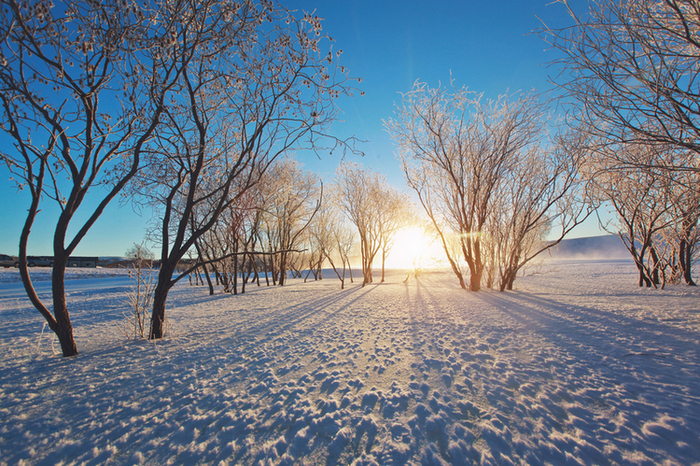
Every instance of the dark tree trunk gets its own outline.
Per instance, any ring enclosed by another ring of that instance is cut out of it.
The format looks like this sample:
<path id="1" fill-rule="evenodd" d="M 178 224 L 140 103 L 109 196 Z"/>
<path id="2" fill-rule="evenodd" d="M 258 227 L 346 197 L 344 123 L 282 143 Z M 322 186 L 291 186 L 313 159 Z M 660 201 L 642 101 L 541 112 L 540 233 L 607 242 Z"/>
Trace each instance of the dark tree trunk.
<path id="1" fill-rule="evenodd" d="M 470 290 L 473 291 L 480 291 L 481 277 L 482 270 L 475 270 L 471 272 L 470 277 Z"/>
<path id="2" fill-rule="evenodd" d="M 238 259 L 237 255 L 232 256 L 233 266 L 233 273 L 232 275 L 233 287 L 232 291 L 234 295 L 238 295 Z M 238 241 L 234 240 L 233 252 L 236 253 L 238 252 Z"/>
<path id="3" fill-rule="evenodd" d="M 55 254 L 52 274 L 52 287 L 54 314 L 56 321 L 56 326 L 54 330 L 59 340 L 64 357 L 74 356 L 78 354 L 77 346 L 74 339 L 72 326 L 67 308 L 65 296 L 65 271 L 68 258 L 65 253 Z"/>
<path id="4" fill-rule="evenodd" d="M 246 286 L 248 279 L 246 267 L 247 263 L 246 262 L 246 256 L 244 253 L 241 257 L 241 277 L 242 281 L 241 288 L 241 294 L 244 294 Z"/>
<path id="5" fill-rule="evenodd" d="M 214 295 L 215 293 L 214 286 L 212 281 L 208 270 L 206 264 L 202 263 L 202 267 L 208 286 L 210 295 Z"/>
<path id="6" fill-rule="evenodd" d="M 654 285 L 659 285 L 660 283 L 659 273 L 660 265 L 660 261 L 657 253 L 654 247 L 651 247 L 649 251 L 650 251 L 650 255 L 652 259 L 653 265 L 651 280 Z"/>
<path id="7" fill-rule="evenodd" d="M 45 318 L 50 328 L 57 336 L 61 345 L 63 356 L 68 357 L 78 355 L 77 346 L 74 339 L 72 326 L 67 309 L 65 298 L 65 269 L 67 258 L 65 254 L 60 254 L 62 248 L 58 249 L 59 253 L 57 258 L 56 250 L 52 274 L 52 287 L 54 307 L 54 314 L 52 314 L 41 301 L 36 293 L 30 278 L 27 266 L 27 245 L 30 232 L 38 210 L 39 197 L 33 192 L 31 205 L 20 236 L 19 247 L 19 271 L 27 296 L 35 307 Z M 54 239 L 54 249 L 58 243 Z"/>
<path id="8" fill-rule="evenodd" d="M 269 278 L 269 274 L 267 258 L 264 256 L 263 255 L 262 259 L 265 277 L 266 282 L 266 286 L 270 286 Z"/>
<path id="9" fill-rule="evenodd" d="M 260 287 L 261 286 L 260 281 L 260 274 L 258 270 L 257 257 L 253 255 L 254 256 L 248 257 L 254 272 L 254 276 L 253 281 L 256 282 L 258 287 Z"/>
<path id="10" fill-rule="evenodd" d="M 683 274 L 684 281 L 690 286 L 697 286 L 692 277 L 692 249 L 685 238 L 680 240 L 679 257 L 680 266 Z"/>
<path id="11" fill-rule="evenodd" d="M 650 287 L 652 286 L 652 282 L 650 278 L 648 277 L 647 276 L 646 272 L 641 264 L 637 263 L 637 267 L 639 271 L 639 287 L 644 287 L 642 286 Z"/>
<path id="12" fill-rule="evenodd" d="M 514 282 L 517 275 L 517 271 L 511 270 L 506 270 L 502 276 L 501 281 L 499 285 L 499 289 L 502 293 L 502 291 L 512 291 Z"/>
<path id="13" fill-rule="evenodd" d="M 164 260 L 161 264 L 161 269 L 158 276 L 158 282 L 154 291 L 153 304 L 153 309 L 151 321 L 151 327 L 149 339 L 162 339 L 164 335 L 164 329 L 166 302 L 168 293 L 172 286 L 171 278 L 175 270 L 176 264 L 169 260 Z"/>
<path id="14" fill-rule="evenodd" d="M 276 286 L 278 277 L 277 274 L 277 269 L 275 265 L 275 260 L 273 256 L 270 256 L 270 268 L 273 286 Z"/>
<path id="15" fill-rule="evenodd" d="M 281 254 L 280 252 L 279 269 L 279 273 L 278 282 L 279 286 L 284 286 L 285 282 L 286 274 L 286 266 L 287 254 L 283 252 Z"/>

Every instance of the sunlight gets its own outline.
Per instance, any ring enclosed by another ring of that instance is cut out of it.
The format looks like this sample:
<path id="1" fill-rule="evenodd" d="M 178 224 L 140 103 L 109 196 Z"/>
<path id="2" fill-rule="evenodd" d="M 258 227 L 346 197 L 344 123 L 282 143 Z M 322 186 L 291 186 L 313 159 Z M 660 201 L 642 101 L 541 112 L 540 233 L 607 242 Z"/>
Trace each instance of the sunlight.
<path id="1" fill-rule="evenodd" d="M 423 268 L 435 267 L 440 259 L 442 250 L 436 241 L 425 235 L 424 231 L 418 227 L 408 227 L 397 232 L 394 243 L 386 260 L 386 267 L 397 269 L 410 269 L 418 267 Z"/>

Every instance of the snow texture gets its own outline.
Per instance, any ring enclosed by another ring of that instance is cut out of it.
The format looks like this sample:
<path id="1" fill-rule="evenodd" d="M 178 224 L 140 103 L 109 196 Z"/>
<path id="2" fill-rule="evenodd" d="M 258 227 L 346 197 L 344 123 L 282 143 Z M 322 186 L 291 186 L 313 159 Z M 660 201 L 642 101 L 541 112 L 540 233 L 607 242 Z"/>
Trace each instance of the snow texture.
<path id="1" fill-rule="evenodd" d="M 128 277 L 98 269 L 69 272 L 68 299 L 80 355 L 66 359 L 57 354 L 59 346 L 27 299 L 13 269 L 0 272 L 0 464 L 326 464 L 387 465 L 418 464 L 687 465 L 700 463 L 700 291 L 681 285 L 659 290 L 638 289 L 631 261 L 561 261 L 545 264 L 541 274 L 518 279 L 516 292 L 465 292 L 448 272 L 426 273 L 403 284 L 404 272 L 391 275 L 387 283 L 361 287 L 356 283 L 341 291 L 338 281 L 327 278 L 317 283 L 291 279 L 285 288 L 248 286 L 245 295 L 208 295 L 207 288 L 178 284 L 170 295 L 168 312 L 170 336 L 160 342 L 125 341 L 117 328 L 127 307 Z M 51 283 L 37 280 L 40 295 L 46 297 Z"/>

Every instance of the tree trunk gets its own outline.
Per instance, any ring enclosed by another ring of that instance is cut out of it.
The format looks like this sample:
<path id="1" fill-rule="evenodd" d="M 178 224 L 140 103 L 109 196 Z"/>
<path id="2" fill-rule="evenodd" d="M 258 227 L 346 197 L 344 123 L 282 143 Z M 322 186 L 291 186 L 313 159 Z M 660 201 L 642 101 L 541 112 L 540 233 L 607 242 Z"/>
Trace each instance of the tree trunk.
<path id="1" fill-rule="evenodd" d="M 67 308 L 65 293 L 65 271 L 68 258 L 65 254 L 55 252 L 52 276 L 52 287 L 54 314 L 56 321 L 56 326 L 54 330 L 59 340 L 64 357 L 74 356 L 78 354 L 77 346 L 74 339 L 72 326 Z"/>
<path id="2" fill-rule="evenodd" d="M 473 291 L 480 291 L 481 276 L 482 270 L 476 270 L 476 269 L 470 273 L 470 290 Z"/>
<path id="3" fill-rule="evenodd" d="M 277 274 L 277 269 L 275 264 L 275 260 L 273 256 L 270 256 L 270 264 L 269 262 L 271 272 L 272 282 L 273 286 L 276 286 L 278 277 Z"/>
<path id="4" fill-rule="evenodd" d="M 214 295 L 215 293 L 213 282 L 211 280 L 208 269 L 207 270 L 206 264 L 203 263 L 202 266 L 203 272 L 204 270 L 204 275 L 206 279 L 208 286 L 210 295 Z"/>
<path id="5" fill-rule="evenodd" d="M 683 275 L 684 280 L 688 286 L 697 286 L 692 277 L 692 249 L 685 238 L 680 240 L 679 257 L 680 264 Z"/>
<path id="6" fill-rule="evenodd" d="M 287 257 L 286 253 L 282 252 L 284 253 L 280 253 L 279 269 L 279 273 L 278 282 L 279 286 L 284 286 L 286 275 L 286 263 Z"/>
<path id="7" fill-rule="evenodd" d="M 153 310 L 151 320 L 151 329 L 149 335 L 149 339 L 162 339 L 164 335 L 165 309 L 168 293 L 172 286 L 171 279 L 173 273 L 175 269 L 176 263 L 171 265 L 170 261 L 162 261 L 158 277 L 158 282 L 154 291 L 153 304 Z"/>
<path id="8" fill-rule="evenodd" d="M 246 284 L 248 280 L 247 272 L 246 267 L 246 256 L 244 253 L 241 257 L 241 282 L 242 280 L 241 289 L 241 294 L 245 293 Z"/>
<path id="9" fill-rule="evenodd" d="M 52 287 L 54 299 L 54 315 L 46 308 L 37 295 L 30 278 L 27 266 L 27 245 L 30 232 L 38 210 L 38 197 L 33 194 L 31 206 L 20 236 L 19 247 L 19 271 L 27 296 L 35 307 L 45 318 L 50 328 L 58 337 L 64 357 L 70 357 L 78 354 L 77 347 L 73 335 L 73 331 L 66 305 L 64 285 L 66 258 L 54 260 L 52 275 Z M 56 290 L 60 293 L 57 307 Z M 56 286 L 56 281 L 60 279 L 60 285 Z"/>
<path id="10" fill-rule="evenodd" d="M 153 309 L 151 321 L 151 330 L 149 336 L 151 340 L 163 338 L 164 330 L 165 308 L 168 290 L 161 287 L 157 286 L 154 294 Z"/>
<path id="11" fill-rule="evenodd" d="M 499 285 L 499 289 L 501 292 L 506 291 L 512 291 L 514 282 L 517 276 L 517 270 L 512 270 L 508 269 L 503 274 Z"/>
<path id="12" fill-rule="evenodd" d="M 660 283 L 659 273 L 660 265 L 660 260 L 656 251 L 654 247 L 651 247 L 649 251 L 650 251 L 650 255 L 652 259 L 653 265 L 652 274 L 651 278 L 654 285 L 659 285 Z"/>
<path id="13" fill-rule="evenodd" d="M 650 278 L 648 278 L 645 270 L 642 264 L 641 264 L 637 261 L 634 262 L 636 263 L 639 273 L 639 287 L 644 287 L 642 286 L 650 287 L 652 286 L 652 282 L 651 282 Z"/>
<path id="14" fill-rule="evenodd" d="M 202 267 L 209 289 L 209 294 L 214 296 L 214 287 L 211 280 L 208 269 L 206 265 L 205 260 L 200 247 L 199 241 L 195 241 L 194 244 L 199 257 L 200 262 L 202 263 Z"/>
<path id="15" fill-rule="evenodd" d="M 382 266 L 381 279 L 381 283 L 384 283 L 385 281 L 385 265 L 386 253 L 384 249 L 382 249 Z"/>
<path id="16" fill-rule="evenodd" d="M 236 295 L 238 294 L 238 256 L 234 255 L 232 258 L 233 264 L 233 272 L 232 276 L 233 286 L 233 294 Z M 234 239 L 234 252 L 237 253 L 239 248 L 238 247 L 238 241 Z"/>

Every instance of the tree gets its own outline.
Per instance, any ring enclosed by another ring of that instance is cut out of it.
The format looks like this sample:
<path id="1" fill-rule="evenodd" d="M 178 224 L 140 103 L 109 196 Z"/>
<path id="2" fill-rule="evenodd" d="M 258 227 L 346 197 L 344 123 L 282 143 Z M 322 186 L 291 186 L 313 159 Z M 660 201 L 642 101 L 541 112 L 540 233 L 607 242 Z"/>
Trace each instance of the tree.
<path id="1" fill-rule="evenodd" d="M 65 297 L 65 270 L 68 259 L 108 205 L 135 175 L 141 166 L 144 150 L 165 110 L 166 99 L 179 75 L 172 61 L 157 59 L 168 54 L 172 23 L 156 20 L 163 12 L 133 1 L 73 2 L 54 3 L 47 1 L 21 2 L 6 0 L 0 10 L 0 100 L 3 112 L 2 129 L 13 141 L 13 149 L 0 151 L 0 158 L 7 165 L 19 187 L 30 191 L 30 206 L 19 241 L 19 269 L 28 297 L 58 337 L 64 357 L 78 354 Z M 52 200 L 60 211 L 53 235 L 52 312 L 35 291 L 27 270 L 27 243 L 37 214 Z M 177 5 L 167 18 L 178 18 Z"/>
<path id="2" fill-rule="evenodd" d="M 567 8 L 574 23 L 572 27 L 552 28 L 545 25 L 539 32 L 563 56 L 553 63 L 561 70 L 554 80 L 574 105 L 577 119 L 607 144 L 631 142 L 653 146 L 669 144 L 692 151 L 700 155 L 700 102 L 698 98 L 700 71 L 698 64 L 700 60 L 700 6 L 695 2 L 683 0 L 597 0 L 589 3 L 591 9 L 580 17 L 570 6 L 568 0 L 558 0 Z M 698 164 L 686 165 L 682 159 L 670 162 L 665 168 L 674 171 L 698 170 Z"/>
<path id="3" fill-rule="evenodd" d="M 600 150 L 590 155 L 587 161 L 587 170 L 592 194 L 598 197 L 599 201 L 611 207 L 615 215 L 615 222 L 603 226 L 610 232 L 619 235 L 633 258 L 639 273 L 639 286 L 655 287 L 683 277 L 688 284 L 694 284 L 691 272 L 694 252 L 697 248 L 697 236 L 698 212 L 700 208 L 698 192 L 687 184 L 693 180 L 692 172 L 686 172 L 686 181 L 681 183 L 680 172 L 671 177 L 668 171 L 657 167 L 664 164 L 664 159 L 677 158 L 674 147 L 666 144 L 665 150 L 660 150 L 664 146 L 633 143 L 606 146 L 606 150 L 617 152 L 614 157 Z M 634 162 L 620 164 L 619 158 Z M 670 267 L 671 271 L 668 278 L 665 270 Z"/>
<path id="4" fill-rule="evenodd" d="M 517 271 L 539 254 L 556 243 L 588 214 L 582 207 L 555 212 L 555 207 L 563 207 L 573 196 L 572 188 L 578 184 L 578 165 L 581 155 L 572 152 L 558 153 L 551 142 L 546 140 L 550 119 L 545 106 L 539 103 L 534 94 L 523 94 L 511 102 L 506 95 L 484 104 L 480 96 L 463 88 L 452 93 L 442 88 L 431 89 L 426 84 L 417 82 L 412 91 L 404 96 L 403 106 L 396 109 L 396 119 L 385 124 L 400 147 L 403 169 L 408 185 L 414 190 L 437 232 L 449 262 L 462 287 L 466 289 L 466 281 L 459 260 L 465 260 L 469 269 L 469 290 L 480 291 L 483 273 L 500 266 L 502 289 L 511 289 Z M 548 242 L 541 241 L 556 219 L 562 226 L 557 240 Z"/>
<path id="5" fill-rule="evenodd" d="M 385 282 L 385 269 L 386 259 L 390 253 L 393 246 L 395 237 L 398 231 L 410 223 L 412 214 L 410 202 L 406 196 L 394 190 L 385 188 L 381 195 L 376 215 L 382 253 L 381 262 L 381 283 Z"/>
<path id="6" fill-rule="evenodd" d="M 179 24 L 173 39 L 182 44 L 201 43 L 196 49 L 174 48 L 171 53 L 179 68 L 178 94 L 172 96 L 169 107 L 150 147 L 150 171 L 141 177 L 137 190 L 154 204 L 159 206 L 162 217 L 159 233 L 161 265 L 154 298 L 150 337 L 154 339 L 162 338 L 167 296 L 170 289 L 188 273 L 174 275 L 179 261 L 194 245 L 196 241 L 216 224 L 221 214 L 257 183 L 276 159 L 292 148 L 316 148 L 319 138 L 330 137 L 323 131 L 336 115 L 335 98 L 351 92 L 345 85 L 345 75 L 335 61 L 339 53 L 323 54 L 320 18 L 307 14 L 300 21 L 288 11 L 268 1 L 247 1 L 242 4 L 221 0 L 187 3 L 189 10 L 180 13 L 187 21 Z"/>
<path id="7" fill-rule="evenodd" d="M 271 240 L 272 247 L 278 259 L 277 266 L 277 282 L 281 287 L 285 284 L 289 257 L 297 247 L 321 206 L 323 193 L 322 183 L 312 174 L 303 172 L 298 162 L 290 158 L 278 160 L 267 172 L 264 178 L 265 187 L 260 189 L 267 194 L 263 206 L 263 215 L 268 217 L 268 234 Z"/>
<path id="8" fill-rule="evenodd" d="M 678 264 L 683 280 L 690 286 L 697 286 L 692 276 L 692 267 L 700 245 L 700 233 L 697 228 L 700 221 L 700 191 L 697 190 L 699 173 L 685 172 L 674 175 L 670 190 L 672 217 L 672 225 L 671 232 L 665 241 L 677 244 Z"/>
<path id="9" fill-rule="evenodd" d="M 311 250 L 316 253 L 316 261 L 315 266 L 318 270 L 317 274 L 320 279 L 320 269 L 326 259 L 341 283 L 341 289 L 345 289 L 346 269 L 350 269 L 350 277 L 352 282 L 352 274 L 348 256 L 354 244 L 355 236 L 339 213 L 336 202 L 336 197 L 333 192 L 330 196 L 326 195 L 324 201 L 321 205 L 312 222 L 309 231 Z M 339 258 L 340 266 L 336 265 Z"/>
<path id="10" fill-rule="evenodd" d="M 126 252 L 125 256 L 129 261 L 129 277 L 134 287 L 127 294 L 131 310 L 129 313 L 124 313 L 125 321 L 120 327 L 126 338 L 146 338 L 148 329 L 147 320 L 147 313 L 150 307 L 154 283 L 152 268 L 153 264 L 153 254 L 142 244 L 135 244 Z"/>
<path id="11" fill-rule="evenodd" d="M 387 184 L 384 177 L 355 163 L 345 162 L 336 169 L 335 192 L 341 209 L 349 220 L 357 229 L 359 234 L 363 276 L 363 286 L 373 281 L 372 274 L 372 265 L 376 255 L 383 244 L 388 248 L 390 238 L 395 232 L 399 223 L 401 205 L 403 199 L 398 192 Z"/>
<path id="12" fill-rule="evenodd" d="M 491 240 L 487 248 L 491 253 L 491 266 L 498 270 L 500 291 L 512 290 L 518 272 L 544 251 L 560 243 L 569 232 L 588 217 L 594 210 L 587 204 L 586 181 L 581 177 L 580 169 L 588 154 L 585 142 L 586 136 L 579 133 L 559 134 L 554 141 L 547 141 L 551 146 L 535 143 L 530 145 L 524 150 L 513 154 L 504 180 L 498 190 L 487 230 Z"/>

